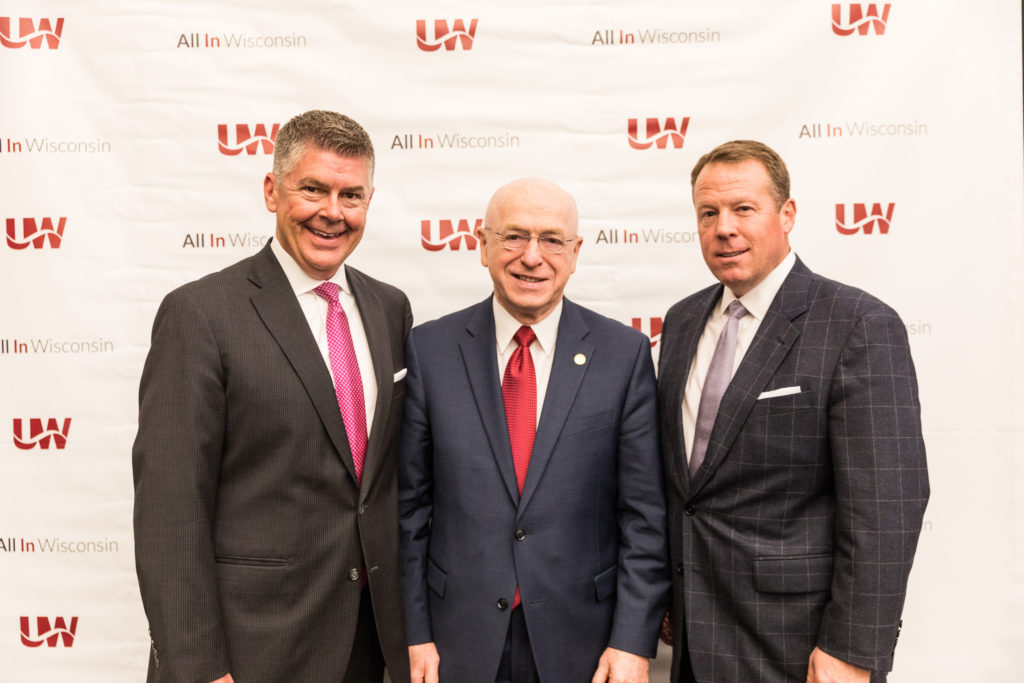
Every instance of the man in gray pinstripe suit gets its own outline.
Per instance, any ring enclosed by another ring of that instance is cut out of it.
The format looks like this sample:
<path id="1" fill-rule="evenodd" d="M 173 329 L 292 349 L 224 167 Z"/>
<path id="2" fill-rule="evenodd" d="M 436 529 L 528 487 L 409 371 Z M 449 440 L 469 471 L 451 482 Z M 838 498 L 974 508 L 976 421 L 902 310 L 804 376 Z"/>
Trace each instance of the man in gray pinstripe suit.
<path id="1" fill-rule="evenodd" d="M 671 619 L 674 634 L 673 681 L 721 682 L 884 681 L 892 663 L 906 587 L 929 493 L 916 378 L 905 327 L 893 309 L 866 293 L 812 273 L 790 249 L 788 239 L 796 215 L 785 164 L 773 150 L 755 141 L 732 141 L 700 158 L 690 175 L 701 246 L 708 267 L 720 282 L 675 304 L 664 318 L 659 374 L 659 399 L 674 586 Z"/>
<path id="2" fill-rule="evenodd" d="M 136 568 L 152 640 L 149 683 L 380 683 L 386 664 L 394 683 L 410 681 L 398 565 L 396 460 L 404 393 L 404 344 L 413 318 L 404 293 L 343 263 L 362 239 L 373 188 L 373 149 L 369 134 L 350 117 L 314 109 L 284 124 L 276 139 L 273 171 L 264 177 L 264 203 L 276 216 L 275 239 L 257 254 L 169 293 L 156 313 L 151 347 L 141 379 L 139 428 L 134 450 Z M 336 364 L 339 330 L 328 325 L 343 317 L 351 356 Z M 358 400 L 343 418 L 339 395 L 350 396 L 358 385 Z"/>

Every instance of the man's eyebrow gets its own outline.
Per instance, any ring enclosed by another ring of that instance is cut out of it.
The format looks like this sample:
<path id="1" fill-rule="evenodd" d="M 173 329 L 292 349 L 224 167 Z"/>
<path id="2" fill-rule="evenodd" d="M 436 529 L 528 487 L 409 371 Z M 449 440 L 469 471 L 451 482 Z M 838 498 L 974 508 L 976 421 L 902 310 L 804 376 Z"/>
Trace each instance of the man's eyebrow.
<path id="1" fill-rule="evenodd" d="M 313 186 L 319 189 L 327 189 L 328 185 L 313 177 L 305 177 L 296 182 L 298 187 L 308 186 Z M 355 185 L 351 186 L 340 188 L 340 192 L 364 192 L 365 190 L 364 186 L 360 185 Z"/>

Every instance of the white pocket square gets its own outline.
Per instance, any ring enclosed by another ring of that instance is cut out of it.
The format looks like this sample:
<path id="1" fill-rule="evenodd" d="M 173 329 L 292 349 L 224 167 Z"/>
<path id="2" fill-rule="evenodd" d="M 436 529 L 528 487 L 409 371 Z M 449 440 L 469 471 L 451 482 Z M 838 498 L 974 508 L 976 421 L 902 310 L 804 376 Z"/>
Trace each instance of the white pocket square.
<path id="1" fill-rule="evenodd" d="M 801 386 L 791 386 L 767 391 L 763 392 L 759 395 L 757 400 L 772 398 L 800 393 L 801 391 Z"/>
<path id="2" fill-rule="evenodd" d="M 405 378 L 407 372 L 407 368 L 403 368 L 394 374 L 393 382 L 397 382 Z"/>

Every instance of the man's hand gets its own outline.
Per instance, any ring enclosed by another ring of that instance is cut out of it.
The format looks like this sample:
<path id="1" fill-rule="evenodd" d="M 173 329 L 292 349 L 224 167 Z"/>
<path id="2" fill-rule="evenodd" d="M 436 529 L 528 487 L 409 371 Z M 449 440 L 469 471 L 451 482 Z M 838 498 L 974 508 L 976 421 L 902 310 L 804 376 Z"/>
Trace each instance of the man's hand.
<path id="1" fill-rule="evenodd" d="M 806 683 L 868 683 L 870 679 L 870 671 L 845 662 L 826 653 L 816 647 L 812 652 L 810 657 Z"/>
<path id="2" fill-rule="evenodd" d="M 417 645 L 409 646 L 409 654 L 412 683 L 438 683 L 439 655 L 434 642 L 429 642 Z"/>
<path id="3" fill-rule="evenodd" d="M 591 683 L 649 683 L 649 660 L 645 657 L 608 647 L 601 656 L 598 666 Z"/>
<path id="4" fill-rule="evenodd" d="M 224 676 L 213 681 L 210 683 L 234 683 L 233 678 L 230 673 Z"/>

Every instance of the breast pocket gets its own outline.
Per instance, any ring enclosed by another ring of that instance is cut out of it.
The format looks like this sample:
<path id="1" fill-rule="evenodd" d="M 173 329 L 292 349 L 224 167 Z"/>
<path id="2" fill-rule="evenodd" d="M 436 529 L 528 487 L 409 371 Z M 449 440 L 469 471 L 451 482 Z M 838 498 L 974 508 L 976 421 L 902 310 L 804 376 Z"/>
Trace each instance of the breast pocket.
<path id="1" fill-rule="evenodd" d="M 810 390 L 802 390 L 797 393 L 782 395 L 768 396 L 757 400 L 750 417 L 784 415 L 811 409 L 814 404 L 814 393 Z M 770 393 L 772 389 L 766 389 L 764 393 Z"/>
<path id="2" fill-rule="evenodd" d="M 614 425 L 613 414 L 609 411 L 601 413 L 575 417 L 566 421 L 561 434 L 562 439 L 573 436 L 578 436 L 593 431 L 603 429 L 609 429 Z"/>

